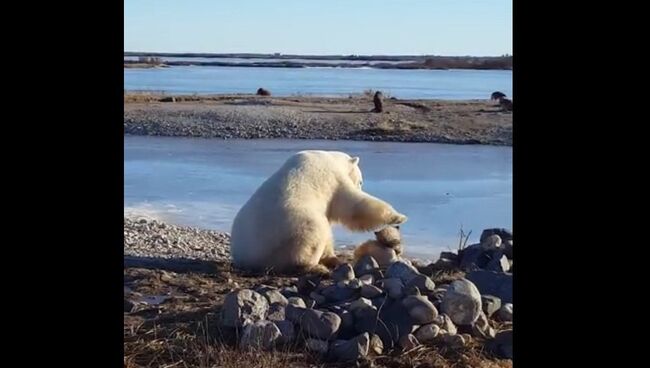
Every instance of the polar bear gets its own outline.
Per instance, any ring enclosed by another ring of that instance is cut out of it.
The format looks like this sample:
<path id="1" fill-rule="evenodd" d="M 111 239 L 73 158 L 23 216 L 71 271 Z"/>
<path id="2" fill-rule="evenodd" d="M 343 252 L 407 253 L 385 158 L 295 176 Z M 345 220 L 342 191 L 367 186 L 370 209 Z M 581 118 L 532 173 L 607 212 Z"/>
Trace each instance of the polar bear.
<path id="1" fill-rule="evenodd" d="M 362 175 L 359 165 L 359 157 L 353 157 L 343 152 L 310 150 L 296 153 L 287 160 L 281 168 L 262 184 L 235 216 L 231 233 L 231 252 L 234 265 L 239 268 L 256 271 L 271 270 L 277 272 L 313 272 L 324 273 L 338 264 L 333 245 L 332 224 L 339 223 L 353 231 L 369 231 L 388 225 L 402 224 L 407 220 L 406 216 L 398 212 L 389 204 L 362 191 Z"/>

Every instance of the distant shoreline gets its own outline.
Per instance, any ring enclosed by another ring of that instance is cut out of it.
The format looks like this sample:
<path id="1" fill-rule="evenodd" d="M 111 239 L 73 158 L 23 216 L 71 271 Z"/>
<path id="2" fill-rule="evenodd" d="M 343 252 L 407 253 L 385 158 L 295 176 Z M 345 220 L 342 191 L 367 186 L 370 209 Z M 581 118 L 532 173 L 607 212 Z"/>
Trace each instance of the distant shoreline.
<path id="1" fill-rule="evenodd" d="M 267 67 L 290 68 L 321 67 L 359 68 L 394 69 L 429 69 L 436 70 L 459 69 L 490 70 L 512 70 L 512 56 L 508 55 L 504 56 L 479 57 L 471 56 L 428 56 L 404 55 L 396 56 L 374 55 L 294 55 L 272 54 L 217 54 L 195 53 L 155 53 L 125 52 L 124 57 L 155 58 L 162 59 L 154 65 L 163 66 L 211 66 L 234 67 Z M 124 59 L 124 67 L 150 67 L 141 61 Z M 215 61 L 176 60 L 172 61 L 164 60 L 165 57 L 184 58 L 206 58 L 215 59 Z M 217 61 L 224 58 L 252 59 L 261 61 L 241 62 Z M 340 61 L 339 63 L 319 62 L 324 60 L 331 61 Z M 295 59 L 305 60 L 307 61 L 295 61 Z M 274 61 L 263 61 L 271 59 Z M 144 64 L 144 66 L 134 66 Z"/>

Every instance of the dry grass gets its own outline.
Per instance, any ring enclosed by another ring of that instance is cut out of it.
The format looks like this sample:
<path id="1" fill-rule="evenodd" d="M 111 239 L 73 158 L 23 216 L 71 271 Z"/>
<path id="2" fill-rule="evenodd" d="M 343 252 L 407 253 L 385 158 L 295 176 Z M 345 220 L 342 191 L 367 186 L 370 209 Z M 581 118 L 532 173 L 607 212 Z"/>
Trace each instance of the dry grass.
<path id="1" fill-rule="evenodd" d="M 149 306 L 124 315 L 124 367 L 222 367 L 226 368 L 261 367 L 269 368 L 308 367 L 347 367 L 356 365 L 329 363 L 317 355 L 307 352 L 299 342 L 287 347 L 278 348 L 274 351 L 245 351 L 238 348 L 238 336 L 236 330 L 219 328 L 220 307 L 226 294 L 238 287 L 251 288 L 260 283 L 279 287 L 294 284 L 296 278 L 267 275 L 257 275 L 242 273 L 231 268 L 228 262 L 218 263 L 213 273 L 176 273 L 155 269 L 125 268 L 125 285 L 134 292 L 149 295 L 171 295 L 175 296 L 162 304 Z M 457 349 L 437 344 L 422 346 L 407 352 L 370 357 L 356 366 L 362 367 L 388 367 L 392 368 L 419 367 L 512 367 L 512 361 L 497 359 L 483 349 L 483 341 L 473 340 L 465 347 Z M 457 270 L 433 270 L 433 280 L 437 285 L 446 283 L 465 275 Z M 512 324 L 490 320 L 491 325 L 498 330 L 512 328 Z"/>
<path id="2" fill-rule="evenodd" d="M 214 336 L 219 334 L 215 328 L 208 328 L 210 318 L 206 318 L 193 328 L 152 325 L 147 328 L 138 328 L 132 333 L 125 333 L 125 367 L 131 368 L 142 367 L 210 367 L 237 368 L 245 367 L 258 368 L 317 367 L 343 367 L 350 366 L 404 368 L 409 367 L 440 367 L 444 368 L 459 367 L 512 367 L 512 361 L 497 359 L 483 349 L 482 343 L 473 339 L 464 347 L 454 348 L 440 344 L 422 345 L 410 351 L 378 356 L 370 356 L 366 359 L 355 364 L 330 363 L 313 353 L 306 352 L 303 346 L 295 345 L 271 351 L 249 351 L 238 348 L 236 343 L 226 341 L 234 337 Z"/>

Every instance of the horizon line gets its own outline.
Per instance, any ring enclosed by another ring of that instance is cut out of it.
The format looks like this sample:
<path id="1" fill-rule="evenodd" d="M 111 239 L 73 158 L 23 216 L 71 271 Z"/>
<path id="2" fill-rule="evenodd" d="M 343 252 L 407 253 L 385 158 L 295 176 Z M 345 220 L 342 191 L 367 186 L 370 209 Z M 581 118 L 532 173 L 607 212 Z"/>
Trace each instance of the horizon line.
<path id="1" fill-rule="evenodd" d="M 386 53 L 378 54 L 348 54 L 344 53 L 336 54 L 307 54 L 293 53 L 271 52 L 199 52 L 189 51 L 179 52 L 157 51 L 128 51 L 124 50 L 123 53 L 138 54 L 190 54 L 213 55 L 217 56 L 224 55 L 230 55 L 234 54 L 241 55 L 267 55 L 290 56 L 308 56 L 312 57 L 321 56 L 327 57 L 342 56 L 348 57 L 352 56 L 357 57 L 376 57 L 380 56 L 397 57 L 421 57 L 425 56 L 438 57 L 502 57 L 507 56 L 512 57 L 512 53 L 506 53 L 499 55 L 469 55 L 471 54 L 459 55 L 423 54 L 384 54 Z"/>

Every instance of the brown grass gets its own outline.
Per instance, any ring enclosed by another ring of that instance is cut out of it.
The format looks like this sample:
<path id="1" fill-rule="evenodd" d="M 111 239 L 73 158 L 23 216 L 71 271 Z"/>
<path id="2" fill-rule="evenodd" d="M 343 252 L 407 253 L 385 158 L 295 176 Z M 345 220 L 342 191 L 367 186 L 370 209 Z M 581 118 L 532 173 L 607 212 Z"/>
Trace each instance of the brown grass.
<path id="1" fill-rule="evenodd" d="M 238 336 L 236 331 L 219 327 L 220 309 L 225 295 L 235 288 L 251 288 L 260 283 L 279 287 L 294 284 L 296 278 L 279 276 L 242 273 L 233 269 L 228 262 L 217 262 L 216 270 L 211 273 L 177 273 L 154 269 L 128 268 L 124 271 L 125 285 L 135 293 L 150 295 L 174 295 L 172 299 L 158 305 L 147 306 L 132 313 L 124 313 L 124 367 L 218 367 L 231 368 L 346 367 L 355 365 L 329 363 L 312 353 L 306 352 L 299 342 L 273 351 L 243 351 L 237 347 Z M 388 367 L 392 368 L 419 367 L 512 367 L 511 360 L 499 360 L 484 350 L 482 341 L 473 339 L 468 346 L 458 349 L 438 344 L 423 346 L 404 353 L 398 352 L 369 358 L 357 365 L 363 367 Z M 460 277 L 464 274 L 456 270 L 431 270 L 435 284 L 443 284 Z M 512 324 L 490 320 L 491 325 L 498 330 L 512 328 Z"/>
<path id="2" fill-rule="evenodd" d="M 131 332 L 125 332 L 125 367 L 131 368 L 142 367 L 210 367 L 237 368 L 245 367 L 258 368 L 319 367 L 346 367 L 352 364 L 334 363 L 327 362 L 314 353 L 306 352 L 304 348 L 298 344 L 271 351 L 248 351 L 238 348 L 236 343 L 228 342 L 226 337 L 218 335 L 215 328 L 209 327 L 209 323 L 216 323 L 215 319 L 205 317 L 203 322 L 199 322 L 193 328 L 158 325 L 152 325 L 147 328 L 141 327 Z M 440 344 L 422 345 L 410 351 L 378 356 L 370 356 L 357 365 L 364 367 L 386 367 L 395 368 L 418 367 L 439 367 L 443 368 L 460 367 L 512 367 L 512 360 L 498 360 L 484 350 L 482 343 L 473 339 L 463 348 L 453 348 Z"/>

